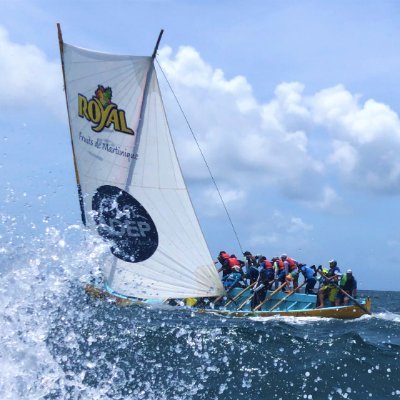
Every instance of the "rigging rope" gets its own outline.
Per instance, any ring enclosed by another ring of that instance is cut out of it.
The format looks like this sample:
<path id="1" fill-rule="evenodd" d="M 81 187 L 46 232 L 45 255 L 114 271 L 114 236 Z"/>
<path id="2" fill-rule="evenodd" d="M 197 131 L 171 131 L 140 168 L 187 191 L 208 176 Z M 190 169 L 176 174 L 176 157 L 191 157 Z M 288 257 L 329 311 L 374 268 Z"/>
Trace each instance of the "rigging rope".
<path id="1" fill-rule="evenodd" d="M 170 89 L 178 105 L 179 109 L 180 109 L 188 127 L 195 141 L 201 155 L 210 175 L 212 181 L 216 189 L 218 194 L 234 233 L 240 249 L 243 255 L 243 249 L 236 230 L 227 208 L 220 191 L 216 182 L 202 150 L 198 141 L 190 124 L 182 107 L 181 106 L 179 101 L 175 93 L 160 64 L 156 57 L 156 61 Z"/>

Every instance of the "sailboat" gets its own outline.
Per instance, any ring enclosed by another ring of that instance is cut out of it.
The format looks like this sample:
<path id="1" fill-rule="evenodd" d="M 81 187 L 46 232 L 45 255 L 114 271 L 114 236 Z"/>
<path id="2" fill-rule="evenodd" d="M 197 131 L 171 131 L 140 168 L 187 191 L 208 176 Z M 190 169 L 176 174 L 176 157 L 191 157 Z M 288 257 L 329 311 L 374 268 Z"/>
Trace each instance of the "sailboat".
<path id="1" fill-rule="evenodd" d="M 109 252 L 103 261 L 104 287 L 88 287 L 87 291 L 94 296 L 115 298 L 119 303 L 162 303 L 169 299 L 207 299 L 206 306 L 198 307 L 199 311 L 243 316 L 252 315 L 303 315 L 357 317 L 369 310 L 369 301 L 359 307 L 354 304 L 343 308 L 315 310 L 315 296 L 295 293 L 283 302 L 283 293 L 275 293 L 262 309 L 255 311 L 250 308 L 251 288 L 235 289 L 226 293 L 205 240 L 184 180 L 169 128 L 154 64 L 162 33 L 159 37 L 152 56 L 112 55 L 84 49 L 63 42 L 60 24 L 57 25 L 74 164 L 82 222 L 88 230 L 101 237 L 109 246 Z"/>

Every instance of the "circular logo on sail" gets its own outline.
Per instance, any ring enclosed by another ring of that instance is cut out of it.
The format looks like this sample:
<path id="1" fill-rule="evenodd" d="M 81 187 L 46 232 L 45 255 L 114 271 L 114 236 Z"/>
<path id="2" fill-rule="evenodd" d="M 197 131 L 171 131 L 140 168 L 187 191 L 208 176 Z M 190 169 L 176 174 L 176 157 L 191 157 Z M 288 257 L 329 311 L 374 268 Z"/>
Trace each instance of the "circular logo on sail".
<path id="1" fill-rule="evenodd" d="M 158 247 L 158 233 L 155 224 L 146 209 L 133 197 L 125 191 L 117 187 L 108 185 L 105 185 L 98 188 L 92 200 L 92 208 L 95 213 L 94 220 L 97 225 L 97 229 L 100 236 L 113 243 L 111 250 L 115 256 L 127 262 L 135 263 L 143 261 L 151 257 Z"/>

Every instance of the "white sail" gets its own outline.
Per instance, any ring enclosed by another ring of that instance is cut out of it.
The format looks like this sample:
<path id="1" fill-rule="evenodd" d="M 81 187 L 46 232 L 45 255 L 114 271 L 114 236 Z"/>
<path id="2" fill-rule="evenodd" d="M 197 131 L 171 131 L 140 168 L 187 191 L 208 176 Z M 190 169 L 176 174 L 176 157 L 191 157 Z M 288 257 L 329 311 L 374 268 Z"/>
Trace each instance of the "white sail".
<path id="1" fill-rule="evenodd" d="M 87 226 L 105 239 L 110 246 L 110 254 L 104 262 L 104 270 L 108 287 L 115 293 L 127 296 L 146 298 L 180 298 L 221 295 L 224 291 L 195 214 L 181 172 L 171 137 L 153 64 L 152 57 L 117 56 L 80 49 L 70 45 L 63 44 L 63 60 L 68 110 L 78 182 L 81 186 L 83 215 Z"/>

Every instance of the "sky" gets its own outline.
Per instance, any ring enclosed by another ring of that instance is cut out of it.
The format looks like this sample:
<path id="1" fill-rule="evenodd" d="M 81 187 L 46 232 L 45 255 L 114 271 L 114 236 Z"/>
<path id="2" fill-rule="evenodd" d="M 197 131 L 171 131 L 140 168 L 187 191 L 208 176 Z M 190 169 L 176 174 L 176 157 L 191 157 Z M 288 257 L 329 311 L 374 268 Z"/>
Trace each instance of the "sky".
<path id="1" fill-rule="evenodd" d="M 327 265 L 329 259 L 336 259 L 342 270 L 352 268 L 361 289 L 398 290 L 397 275 L 400 262 L 399 198 L 400 194 L 400 40 L 400 4 L 395 1 L 166 1 L 78 1 L 0 0 L 0 85 L 3 94 L 0 98 L 0 189 L 2 217 L 16 215 L 32 226 L 52 223 L 77 224 L 80 220 L 62 79 L 56 24 L 61 24 L 65 42 L 89 49 L 118 54 L 151 55 L 160 30 L 165 29 L 157 59 L 174 90 L 196 136 L 222 194 L 240 241 L 239 245 L 184 119 L 161 73 L 159 78 L 175 144 L 188 187 L 212 255 L 222 250 L 240 255 L 240 248 L 270 257 L 286 253 L 303 263 Z"/>

